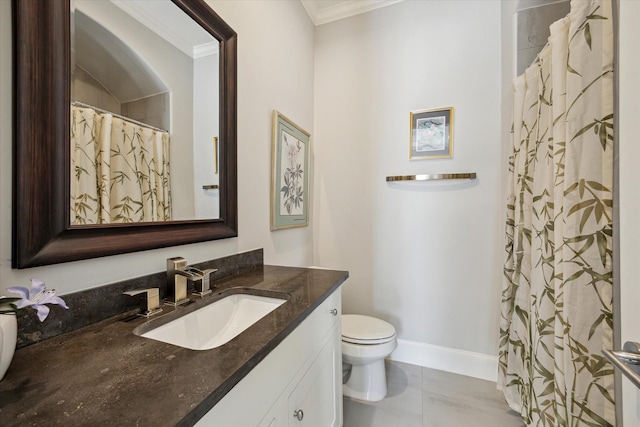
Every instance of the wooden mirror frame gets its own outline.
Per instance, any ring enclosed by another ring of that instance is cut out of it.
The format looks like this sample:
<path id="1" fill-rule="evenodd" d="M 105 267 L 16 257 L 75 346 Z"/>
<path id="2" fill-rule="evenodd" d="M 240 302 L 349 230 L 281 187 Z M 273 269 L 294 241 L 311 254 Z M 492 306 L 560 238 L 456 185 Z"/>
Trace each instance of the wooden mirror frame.
<path id="1" fill-rule="evenodd" d="M 220 218 L 211 220 L 173 221 L 158 223 L 119 224 L 71 226 L 70 220 L 70 0 L 14 0 L 12 4 L 14 61 L 13 66 L 13 101 L 14 145 L 13 149 L 12 268 L 26 268 L 184 244 L 234 237 L 238 235 L 237 228 L 237 34 L 202 0 L 171 0 L 220 42 Z"/>

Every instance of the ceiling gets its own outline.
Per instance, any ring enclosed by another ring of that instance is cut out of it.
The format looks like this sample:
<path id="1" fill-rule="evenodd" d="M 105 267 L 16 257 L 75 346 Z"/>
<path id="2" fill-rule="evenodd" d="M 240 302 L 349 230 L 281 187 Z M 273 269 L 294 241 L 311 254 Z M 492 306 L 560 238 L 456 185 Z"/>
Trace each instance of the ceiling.
<path id="1" fill-rule="evenodd" d="M 300 0 L 314 24 L 317 26 L 373 10 L 397 3 L 404 0 Z"/>

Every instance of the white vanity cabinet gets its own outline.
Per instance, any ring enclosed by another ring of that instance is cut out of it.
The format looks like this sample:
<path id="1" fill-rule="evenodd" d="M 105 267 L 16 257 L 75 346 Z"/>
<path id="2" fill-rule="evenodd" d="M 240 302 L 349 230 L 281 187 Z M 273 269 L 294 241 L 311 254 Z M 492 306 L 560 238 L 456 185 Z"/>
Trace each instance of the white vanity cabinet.
<path id="1" fill-rule="evenodd" d="M 286 338 L 197 423 L 198 427 L 208 426 L 225 427 L 248 427 L 252 426 L 269 427 L 302 426 L 342 427 L 342 390 L 341 331 L 340 327 L 341 305 L 341 293 L 339 287 Z"/>
<path id="2" fill-rule="evenodd" d="M 285 422 L 276 425 L 289 426 L 342 427 L 342 397 L 340 335 L 340 329 L 336 327 L 325 347 L 321 352 L 309 370 L 287 398 L 288 409 L 284 415 Z"/>

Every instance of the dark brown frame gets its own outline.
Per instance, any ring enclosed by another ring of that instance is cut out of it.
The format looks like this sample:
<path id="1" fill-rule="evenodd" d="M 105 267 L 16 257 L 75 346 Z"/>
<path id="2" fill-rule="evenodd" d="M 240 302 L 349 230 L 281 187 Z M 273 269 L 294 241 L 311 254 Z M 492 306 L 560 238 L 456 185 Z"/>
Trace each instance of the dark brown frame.
<path id="1" fill-rule="evenodd" d="M 14 79 L 13 110 L 14 122 L 12 233 L 12 268 L 25 268 L 198 242 L 238 236 L 237 200 L 237 34 L 202 0 L 171 0 L 220 42 L 220 214 L 220 219 L 136 224 L 114 224 L 94 226 L 70 226 L 70 143 L 70 0 L 14 0 L 12 4 L 13 15 Z"/>

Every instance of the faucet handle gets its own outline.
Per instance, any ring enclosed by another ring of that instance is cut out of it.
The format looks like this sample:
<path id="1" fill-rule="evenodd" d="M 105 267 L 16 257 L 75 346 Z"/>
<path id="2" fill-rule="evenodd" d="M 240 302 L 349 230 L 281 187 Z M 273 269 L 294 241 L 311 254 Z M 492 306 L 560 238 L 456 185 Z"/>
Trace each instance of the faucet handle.
<path id="1" fill-rule="evenodd" d="M 139 316 L 148 317 L 158 313 L 162 312 L 162 308 L 160 307 L 159 292 L 159 288 L 150 288 L 146 289 L 140 289 L 124 292 L 123 294 L 131 296 L 135 296 L 145 294 L 146 298 L 139 298 L 140 302 L 140 313 L 138 313 Z"/>
<path id="2" fill-rule="evenodd" d="M 194 282 L 195 288 L 193 295 L 197 295 L 202 297 L 212 292 L 211 287 L 211 274 L 219 270 L 217 269 L 206 269 L 202 271 L 202 279 L 198 281 Z"/>

